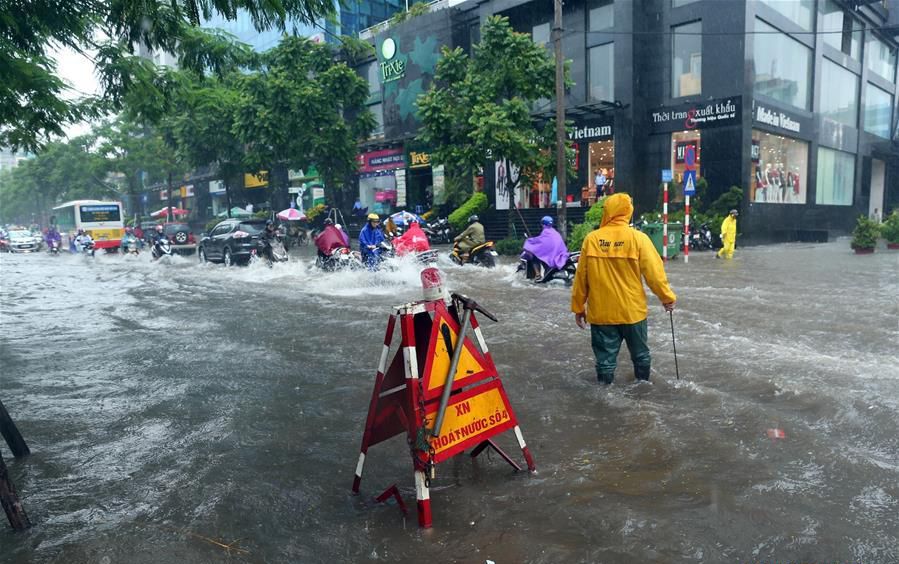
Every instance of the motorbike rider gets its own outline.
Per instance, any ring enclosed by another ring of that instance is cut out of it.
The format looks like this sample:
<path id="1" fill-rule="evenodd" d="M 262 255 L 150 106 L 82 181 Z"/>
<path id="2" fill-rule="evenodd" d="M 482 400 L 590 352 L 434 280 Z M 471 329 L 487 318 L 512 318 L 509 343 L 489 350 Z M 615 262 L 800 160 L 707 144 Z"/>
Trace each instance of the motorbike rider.
<path id="1" fill-rule="evenodd" d="M 558 270 L 564 268 L 569 256 L 567 246 L 561 235 L 554 228 L 554 219 L 550 216 L 545 216 L 541 219 L 542 231 L 539 236 L 529 238 L 525 241 L 521 258 L 528 260 L 531 255 L 546 264 L 547 268 Z"/>
<path id="2" fill-rule="evenodd" d="M 348 239 L 345 234 L 338 226 L 334 224 L 332 219 L 328 218 L 324 220 L 324 228 L 322 232 L 315 237 L 315 244 L 318 250 L 319 256 L 323 258 L 329 257 L 335 250 L 349 247 Z"/>
<path id="3" fill-rule="evenodd" d="M 263 246 L 263 254 L 270 261 L 275 261 L 272 252 L 272 242 L 278 238 L 279 234 L 272 220 L 268 219 L 266 222 L 264 230 L 260 233 L 260 242 Z"/>
<path id="4" fill-rule="evenodd" d="M 87 246 L 93 242 L 92 238 L 89 233 L 84 230 L 79 228 L 75 237 L 74 242 L 76 252 L 80 252 Z"/>
<path id="5" fill-rule="evenodd" d="M 151 241 L 155 244 L 163 240 L 168 239 L 164 232 L 164 226 L 161 224 L 156 224 L 154 233 L 151 236 Z"/>
<path id="6" fill-rule="evenodd" d="M 394 245 L 398 255 L 402 255 L 410 253 L 418 253 L 430 250 L 429 242 L 426 234 L 422 230 L 418 221 L 414 220 L 409 223 L 408 229 L 405 233 L 394 240 Z"/>
<path id="7" fill-rule="evenodd" d="M 384 235 L 379 227 L 380 223 L 380 219 L 377 213 L 370 213 L 367 217 L 367 223 L 360 232 L 359 238 L 360 250 L 363 260 L 370 268 L 375 267 L 380 260 L 380 251 L 379 246 L 385 239 Z"/>
<path id="8" fill-rule="evenodd" d="M 454 253 L 466 258 L 472 249 L 486 242 L 485 234 L 483 225 L 479 221 L 479 217 L 475 214 L 469 217 L 468 221 L 469 225 L 461 234 L 454 238 Z"/>
<path id="9" fill-rule="evenodd" d="M 125 233 L 121 241 L 120 246 L 123 252 L 127 252 L 129 244 L 133 244 L 137 245 L 137 238 L 133 231 L 131 227 L 125 227 Z"/>
<path id="10" fill-rule="evenodd" d="M 57 229 L 56 226 L 51 224 L 48 229 L 46 235 L 45 239 L 48 247 L 52 249 L 54 241 L 61 246 L 61 235 Z"/>

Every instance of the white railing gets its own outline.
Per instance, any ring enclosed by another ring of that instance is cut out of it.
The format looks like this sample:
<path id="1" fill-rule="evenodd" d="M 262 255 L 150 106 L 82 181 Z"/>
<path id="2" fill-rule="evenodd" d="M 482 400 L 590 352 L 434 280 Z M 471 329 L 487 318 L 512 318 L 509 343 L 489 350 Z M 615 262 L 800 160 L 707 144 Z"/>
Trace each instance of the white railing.
<path id="1" fill-rule="evenodd" d="M 390 18 L 384 21 L 364 29 L 359 32 L 359 38 L 365 40 L 374 38 L 374 36 L 390 27 L 391 23 Z M 428 11 L 429 13 L 447 8 L 461 3 L 466 0 L 434 0 L 431 2 L 427 3 Z"/>

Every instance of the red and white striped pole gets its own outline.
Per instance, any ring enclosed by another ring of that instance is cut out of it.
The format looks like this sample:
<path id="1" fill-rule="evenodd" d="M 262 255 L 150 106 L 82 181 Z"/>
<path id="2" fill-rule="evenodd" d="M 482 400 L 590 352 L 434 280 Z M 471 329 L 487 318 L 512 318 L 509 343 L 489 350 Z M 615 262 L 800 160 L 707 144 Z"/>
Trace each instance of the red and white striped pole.
<path id="1" fill-rule="evenodd" d="M 668 190 L 669 184 L 665 181 L 663 192 L 663 246 L 662 255 L 663 261 L 667 262 L 668 258 L 667 256 L 668 242 L 668 200 L 669 202 Z"/>
<path id="2" fill-rule="evenodd" d="M 684 248 L 684 262 L 688 264 L 689 250 L 689 244 L 690 238 L 689 234 L 690 216 L 690 195 L 685 195 L 685 213 L 684 234 L 683 238 Z"/>

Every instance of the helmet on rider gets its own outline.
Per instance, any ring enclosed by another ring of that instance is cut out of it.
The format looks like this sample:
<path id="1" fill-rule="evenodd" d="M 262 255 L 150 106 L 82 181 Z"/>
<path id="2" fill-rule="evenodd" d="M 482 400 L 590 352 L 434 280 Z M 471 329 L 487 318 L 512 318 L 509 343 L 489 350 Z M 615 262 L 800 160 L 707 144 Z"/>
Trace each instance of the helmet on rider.
<path id="1" fill-rule="evenodd" d="M 162 233 L 164 228 L 163 229 L 163 225 L 159 224 L 158 223 L 155 227 L 156 232 L 158 233 Z"/>
<path id="2" fill-rule="evenodd" d="M 554 221 L 552 217 L 550 216 L 542 216 L 541 221 L 542 225 L 547 226 L 552 226 L 554 225 Z"/>
<path id="3" fill-rule="evenodd" d="M 330 218 L 326 218 L 324 221 L 324 226 L 333 225 L 334 221 Z"/>
<path id="4" fill-rule="evenodd" d="M 125 233 L 127 234 L 131 234 L 133 230 L 132 229 L 131 227 L 126 227 L 125 229 Z"/>
<path id="5" fill-rule="evenodd" d="M 380 220 L 379 215 L 375 213 L 372 213 L 368 214 L 367 219 L 370 222 L 379 222 Z"/>
<path id="6" fill-rule="evenodd" d="M 265 224 L 267 229 L 270 228 L 272 228 L 274 226 L 274 222 L 270 219 L 268 219 Z"/>
<path id="7" fill-rule="evenodd" d="M 468 218 L 468 222 L 471 223 L 477 222 L 480 220 L 479 219 L 478 215 L 474 214 Z"/>
<path id="8" fill-rule="evenodd" d="M 336 229 L 341 230 L 342 230 L 342 228 L 340 224 L 335 224 Z"/>
<path id="9" fill-rule="evenodd" d="M 77 235 L 81 235 L 84 234 L 84 230 L 81 228 L 80 227 L 77 231 Z"/>

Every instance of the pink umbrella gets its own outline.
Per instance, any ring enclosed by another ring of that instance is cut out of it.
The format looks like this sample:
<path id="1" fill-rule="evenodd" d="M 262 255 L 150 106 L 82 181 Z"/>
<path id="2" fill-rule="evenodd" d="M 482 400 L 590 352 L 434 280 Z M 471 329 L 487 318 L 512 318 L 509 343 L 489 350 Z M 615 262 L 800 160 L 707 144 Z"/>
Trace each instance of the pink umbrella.
<path id="1" fill-rule="evenodd" d="M 167 216 L 170 208 L 163 208 L 159 210 L 150 214 L 152 217 L 157 218 Z M 189 210 L 178 208 L 171 208 L 171 212 L 173 216 L 183 216 L 189 214 Z"/>
<path id="2" fill-rule="evenodd" d="M 302 220 L 306 219 L 306 215 L 299 210 L 294 208 L 288 208 L 278 213 L 277 216 L 280 219 L 288 221 L 295 221 Z"/>

